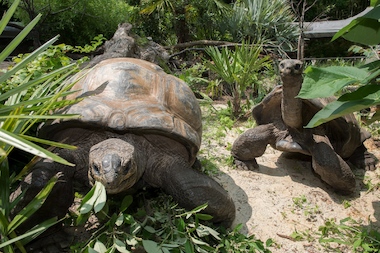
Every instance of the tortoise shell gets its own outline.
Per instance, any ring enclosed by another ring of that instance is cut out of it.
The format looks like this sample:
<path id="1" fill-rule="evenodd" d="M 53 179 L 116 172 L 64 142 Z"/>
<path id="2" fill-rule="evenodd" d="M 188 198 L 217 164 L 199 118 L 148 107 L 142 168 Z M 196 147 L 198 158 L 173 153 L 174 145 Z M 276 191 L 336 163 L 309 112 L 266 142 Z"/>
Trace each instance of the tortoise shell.
<path id="1" fill-rule="evenodd" d="M 189 151 L 192 161 L 200 148 L 202 130 L 201 111 L 197 99 L 187 84 L 175 76 L 167 74 L 157 65 L 143 60 L 132 58 L 115 58 L 102 61 L 91 69 L 80 72 L 68 81 L 72 82 L 78 80 L 71 90 L 76 92 L 65 98 L 70 99 L 83 98 L 77 103 L 63 109 L 63 114 L 81 114 L 79 120 L 70 120 L 66 122 L 59 121 L 54 124 L 63 125 L 65 128 L 83 123 L 92 127 L 105 128 L 119 133 L 156 134 L 161 134 L 179 141 L 185 145 Z"/>

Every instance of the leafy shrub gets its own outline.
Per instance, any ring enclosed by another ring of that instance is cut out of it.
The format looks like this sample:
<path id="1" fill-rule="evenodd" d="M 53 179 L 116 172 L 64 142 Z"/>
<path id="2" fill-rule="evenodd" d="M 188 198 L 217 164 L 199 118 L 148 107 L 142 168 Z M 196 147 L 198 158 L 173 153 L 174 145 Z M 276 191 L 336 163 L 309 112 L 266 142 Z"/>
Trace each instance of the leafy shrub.
<path id="1" fill-rule="evenodd" d="M 81 252 L 85 248 L 89 252 L 111 252 L 115 251 L 124 252 L 143 248 L 147 253 L 160 252 L 164 253 L 171 252 L 198 252 L 202 253 L 213 252 L 266 252 L 271 252 L 266 248 L 272 245 L 272 240 L 268 240 L 265 244 L 251 236 L 247 237 L 239 232 L 241 225 L 237 226 L 233 231 L 228 232 L 207 222 L 212 217 L 201 212 L 207 205 L 200 206 L 190 211 L 186 211 L 173 201 L 171 197 L 159 191 L 140 192 L 134 199 L 129 195 L 120 200 L 113 203 L 111 199 L 106 202 L 105 188 L 100 183 L 96 183 L 90 192 L 84 197 L 80 210 L 79 220 L 83 220 L 83 215 L 90 214 L 90 210 L 105 222 L 84 245 L 78 244 L 71 247 L 74 252 Z"/>
<path id="2" fill-rule="evenodd" d="M 15 16 L 24 23 L 28 23 L 35 16 L 39 13 L 43 14 L 43 18 L 36 28 L 33 36 L 37 39 L 44 41 L 58 34 L 61 35 L 60 39 L 64 44 L 79 45 L 84 45 L 98 34 L 103 34 L 106 38 L 110 38 L 116 30 L 119 23 L 127 22 L 131 22 L 131 15 L 134 11 L 134 7 L 128 5 L 124 0 L 110 0 L 106 1 L 94 0 L 79 1 L 73 0 L 65 0 L 67 1 L 55 0 L 48 1 L 42 0 L 38 0 L 30 1 L 22 0 Z M 11 3 L 15 0 L 6 1 Z"/>
<path id="3" fill-rule="evenodd" d="M 327 220 L 324 225 L 320 226 L 319 230 L 321 234 L 320 235 L 319 242 L 323 244 L 323 245 L 330 250 L 335 248 L 333 245 L 345 245 L 354 252 L 380 252 L 380 234 L 377 230 L 370 227 L 368 228 L 364 227 L 358 222 L 353 219 L 348 217 L 339 221 L 339 225 L 333 220 Z"/>

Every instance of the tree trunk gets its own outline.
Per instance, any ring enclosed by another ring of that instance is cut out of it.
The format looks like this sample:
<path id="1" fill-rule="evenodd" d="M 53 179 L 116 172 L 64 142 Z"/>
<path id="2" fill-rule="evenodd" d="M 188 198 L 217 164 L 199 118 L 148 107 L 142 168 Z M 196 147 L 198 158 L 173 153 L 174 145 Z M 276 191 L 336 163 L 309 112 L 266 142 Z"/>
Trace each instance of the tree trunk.
<path id="1" fill-rule="evenodd" d="M 241 110 L 241 100 L 240 91 L 236 86 L 235 89 L 233 91 L 232 106 L 233 112 L 233 116 L 236 118 L 238 118 L 240 114 Z"/>

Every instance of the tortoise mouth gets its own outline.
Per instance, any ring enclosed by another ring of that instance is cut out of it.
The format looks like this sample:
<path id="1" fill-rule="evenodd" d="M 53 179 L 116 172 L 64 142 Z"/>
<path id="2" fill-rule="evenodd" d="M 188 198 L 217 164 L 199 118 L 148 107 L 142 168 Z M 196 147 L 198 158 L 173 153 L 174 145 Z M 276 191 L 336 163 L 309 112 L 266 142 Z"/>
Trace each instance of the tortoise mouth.
<path id="1" fill-rule="evenodd" d="M 128 176 L 120 177 L 116 178 L 112 181 L 107 180 L 101 176 L 94 175 L 94 174 L 91 169 L 90 171 L 89 169 L 89 180 L 91 185 L 93 185 L 97 181 L 103 184 L 108 194 L 115 194 L 120 193 L 126 191 L 134 186 L 134 184 L 138 181 L 137 174 L 137 173 L 132 172 L 128 173 Z"/>

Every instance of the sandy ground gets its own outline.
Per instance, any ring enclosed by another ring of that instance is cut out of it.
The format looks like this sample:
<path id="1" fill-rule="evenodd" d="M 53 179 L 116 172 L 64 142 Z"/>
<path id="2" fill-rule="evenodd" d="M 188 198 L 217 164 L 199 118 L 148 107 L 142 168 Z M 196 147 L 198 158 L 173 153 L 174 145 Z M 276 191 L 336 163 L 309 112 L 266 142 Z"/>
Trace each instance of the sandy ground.
<path id="1" fill-rule="evenodd" d="M 331 218 L 337 223 L 348 216 L 360 222 L 364 227 L 369 225 L 380 227 L 380 193 L 377 188 L 369 192 L 364 183 L 375 185 L 380 182 L 380 171 L 355 171 L 357 178 L 357 185 L 355 193 L 349 196 L 343 196 L 336 193 L 313 173 L 310 162 L 285 158 L 280 152 L 268 147 L 264 155 L 257 159 L 260 166 L 256 171 L 237 170 L 232 166 L 227 166 L 222 163 L 216 165 L 223 172 L 214 177 L 228 190 L 234 200 L 237 210 L 237 216 L 233 225 L 243 224 L 242 232 L 255 235 L 255 237 L 265 242 L 269 238 L 273 239 L 277 246 L 269 248 L 273 253 L 292 252 L 314 253 L 319 252 L 331 252 L 324 248 L 318 243 L 318 239 L 295 241 L 289 236 L 296 231 L 305 235 L 311 235 L 316 239 L 319 227 Z M 202 142 L 201 153 L 220 161 L 231 155 L 227 149 L 245 128 L 241 127 L 227 131 L 224 140 Z M 380 158 L 379 148 L 373 140 L 369 140 L 365 144 L 373 154 Z M 338 252 L 351 252 L 346 248 L 342 247 Z"/>

